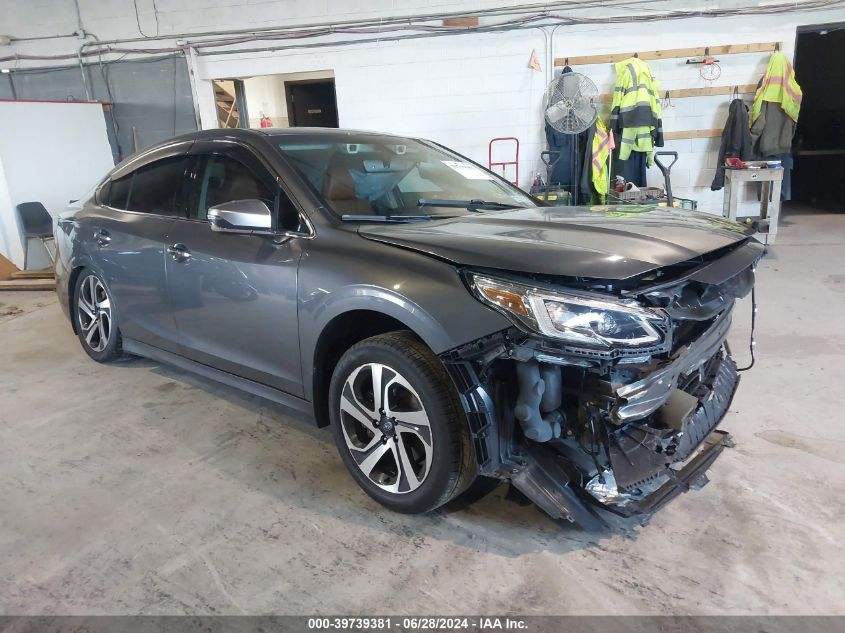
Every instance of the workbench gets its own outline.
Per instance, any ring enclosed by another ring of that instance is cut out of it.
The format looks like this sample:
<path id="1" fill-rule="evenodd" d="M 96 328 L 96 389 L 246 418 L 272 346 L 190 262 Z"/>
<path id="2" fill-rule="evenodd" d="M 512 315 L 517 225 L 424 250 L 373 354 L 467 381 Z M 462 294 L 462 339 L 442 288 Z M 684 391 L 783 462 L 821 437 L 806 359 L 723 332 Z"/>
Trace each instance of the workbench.
<path id="1" fill-rule="evenodd" d="M 726 169 L 724 195 L 723 216 L 735 221 L 737 217 L 737 209 L 741 183 L 761 183 L 760 202 L 760 220 L 768 219 L 769 223 L 766 244 L 774 244 L 777 235 L 781 203 L 781 189 L 784 171 L 781 167 L 776 168 L 740 169 Z"/>

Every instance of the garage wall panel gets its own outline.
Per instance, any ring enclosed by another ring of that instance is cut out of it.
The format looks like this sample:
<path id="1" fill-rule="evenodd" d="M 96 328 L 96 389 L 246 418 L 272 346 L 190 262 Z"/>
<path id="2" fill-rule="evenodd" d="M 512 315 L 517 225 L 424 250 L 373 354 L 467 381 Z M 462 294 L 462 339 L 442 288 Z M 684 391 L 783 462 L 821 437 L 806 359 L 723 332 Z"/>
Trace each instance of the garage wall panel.
<path id="1" fill-rule="evenodd" d="M 424 136 L 451 146 L 484 164 L 487 160 L 487 143 L 493 136 L 517 136 L 521 142 L 520 184 L 527 187 L 533 172 L 543 169 L 538 156 L 544 145 L 541 101 L 549 76 L 547 58 L 674 48 L 779 41 L 791 57 L 797 25 L 845 21 L 845 10 L 841 9 L 718 19 L 699 18 L 647 23 L 598 24 L 558 27 L 549 50 L 547 37 L 537 29 L 319 48 L 200 56 L 197 63 L 197 103 L 203 128 L 217 126 L 211 79 L 334 70 L 340 123 L 345 126 Z M 84 27 L 101 39 L 191 33 L 206 30 L 223 30 L 409 15 L 526 4 L 515 0 L 476 0 L 472 2 L 408 0 L 156 0 L 156 4 L 129 0 L 78 0 Z M 168 117 L 168 99 L 173 99 L 172 76 L 138 68 L 138 76 L 124 75 L 117 64 L 113 68 L 120 146 L 129 147 L 132 121 L 139 121 L 142 146 L 174 132 L 174 120 Z M 706 181 L 715 167 L 718 139 L 679 140 L 666 145 L 679 148 L 676 190 L 684 189 L 706 211 L 719 212 L 723 193 L 710 191 Z M 70 2 L 33 20 L 27 3 L 6 3 L 0 11 L 4 31 L 20 38 L 72 32 L 78 24 Z M 666 115 L 666 130 L 719 129 L 725 124 L 728 97 L 678 99 Z M 721 56 L 722 75 L 713 85 L 742 85 L 756 82 L 765 68 L 767 53 Z M 682 58 L 649 61 L 664 90 L 711 86 L 698 75 L 698 66 L 687 66 Z M 21 42 L 0 49 L 0 56 L 8 52 L 49 54 L 75 51 L 80 43 L 75 37 Z M 186 72 L 178 71 L 176 132 L 193 128 Z M 614 76 L 612 64 L 575 67 L 592 78 L 603 93 L 613 89 Z M 647 10 L 711 8 L 712 3 L 680 0 L 648 3 Z M 597 7 L 577 14 L 585 19 L 636 11 L 637 7 Z M 526 66 L 532 50 L 536 51 L 543 71 L 532 71 Z M 719 8 L 757 5 L 744 0 L 718 2 Z M 98 99 L 104 99 L 101 81 L 91 68 Z M 657 184 L 663 179 L 657 169 L 649 170 L 649 184 Z M 161 45 L 176 45 L 176 39 L 161 41 Z M 345 40 L 363 36 L 336 35 Z"/>
<path id="2" fill-rule="evenodd" d="M 142 148 L 176 135 L 196 130 L 196 121 L 185 59 L 181 55 L 160 59 L 128 61 L 113 63 L 85 65 L 92 98 L 104 102 L 113 102 L 113 107 L 107 118 L 110 139 L 115 163 L 133 152 L 133 127 L 137 128 L 139 141 Z M 0 83 L 0 98 L 30 100 L 85 101 L 86 95 L 79 66 L 56 69 L 16 70 L 4 76 Z M 14 83 L 14 93 L 8 80 L 9 76 Z"/>

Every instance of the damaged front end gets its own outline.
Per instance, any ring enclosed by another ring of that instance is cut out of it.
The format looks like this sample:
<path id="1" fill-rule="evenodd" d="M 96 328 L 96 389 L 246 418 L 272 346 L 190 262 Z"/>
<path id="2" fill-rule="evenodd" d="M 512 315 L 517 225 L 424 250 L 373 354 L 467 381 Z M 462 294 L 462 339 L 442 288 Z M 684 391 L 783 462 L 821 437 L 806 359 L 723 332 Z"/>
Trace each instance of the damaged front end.
<path id="1" fill-rule="evenodd" d="M 479 299 L 510 317 L 515 327 L 442 355 L 458 388 L 470 423 L 481 474 L 507 480 L 555 519 L 563 519 L 590 527 L 600 524 L 594 507 L 624 516 L 650 514 L 679 494 L 707 483 L 706 472 L 728 442 L 729 434 L 715 429 L 728 410 L 740 378 L 726 341 L 736 300 L 749 294 L 754 284 L 753 267 L 763 251 L 759 243 L 748 241 L 725 253 L 623 282 L 600 280 L 567 280 L 566 285 L 555 281 L 474 271 L 466 273 L 468 284 Z"/>

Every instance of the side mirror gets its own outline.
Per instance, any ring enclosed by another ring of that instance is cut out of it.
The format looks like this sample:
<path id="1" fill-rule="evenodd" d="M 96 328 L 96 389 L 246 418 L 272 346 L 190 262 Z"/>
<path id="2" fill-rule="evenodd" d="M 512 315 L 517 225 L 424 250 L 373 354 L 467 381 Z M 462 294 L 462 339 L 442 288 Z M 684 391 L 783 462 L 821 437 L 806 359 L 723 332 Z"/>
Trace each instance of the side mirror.
<path id="1" fill-rule="evenodd" d="M 245 199 L 227 202 L 209 208 L 207 217 L 213 231 L 247 234 L 273 235 L 272 220 L 272 214 L 269 208 L 263 201 L 255 199 Z"/>

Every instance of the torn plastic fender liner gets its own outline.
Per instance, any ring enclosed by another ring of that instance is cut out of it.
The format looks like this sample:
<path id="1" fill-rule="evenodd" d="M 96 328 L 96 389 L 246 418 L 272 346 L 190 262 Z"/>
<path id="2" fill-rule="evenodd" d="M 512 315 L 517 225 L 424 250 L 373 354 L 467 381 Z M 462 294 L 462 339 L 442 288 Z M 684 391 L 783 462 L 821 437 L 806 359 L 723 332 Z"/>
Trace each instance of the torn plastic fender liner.
<path id="1" fill-rule="evenodd" d="M 515 448 L 513 444 L 513 423 L 507 415 L 501 421 L 497 417 L 492 400 L 485 386 L 481 382 L 471 363 L 442 356 L 445 366 L 456 387 L 469 424 L 470 433 L 475 449 L 480 474 L 510 480 L 513 486 L 554 519 L 577 523 L 586 529 L 596 530 L 605 527 L 605 522 L 596 515 L 587 502 L 583 501 L 570 483 L 570 479 L 557 454 L 542 444 L 529 443 L 527 447 Z"/>
<path id="2" fill-rule="evenodd" d="M 479 473 L 498 477 L 502 463 L 509 455 L 503 455 L 499 447 L 495 410 L 490 395 L 480 381 L 472 364 L 466 361 L 456 361 L 441 357 L 445 367 L 456 388 L 468 422 L 470 435 L 474 446 Z"/>
<path id="3" fill-rule="evenodd" d="M 576 523 L 585 529 L 592 530 L 605 527 L 606 523 L 595 514 L 581 499 L 570 485 L 570 477 L 560 463 L 560 458 L 551 450 L 540 444 L 530 444 L 527 448 L 525 466 L 511 478 L 512 485 L 553 518 Z"/>

